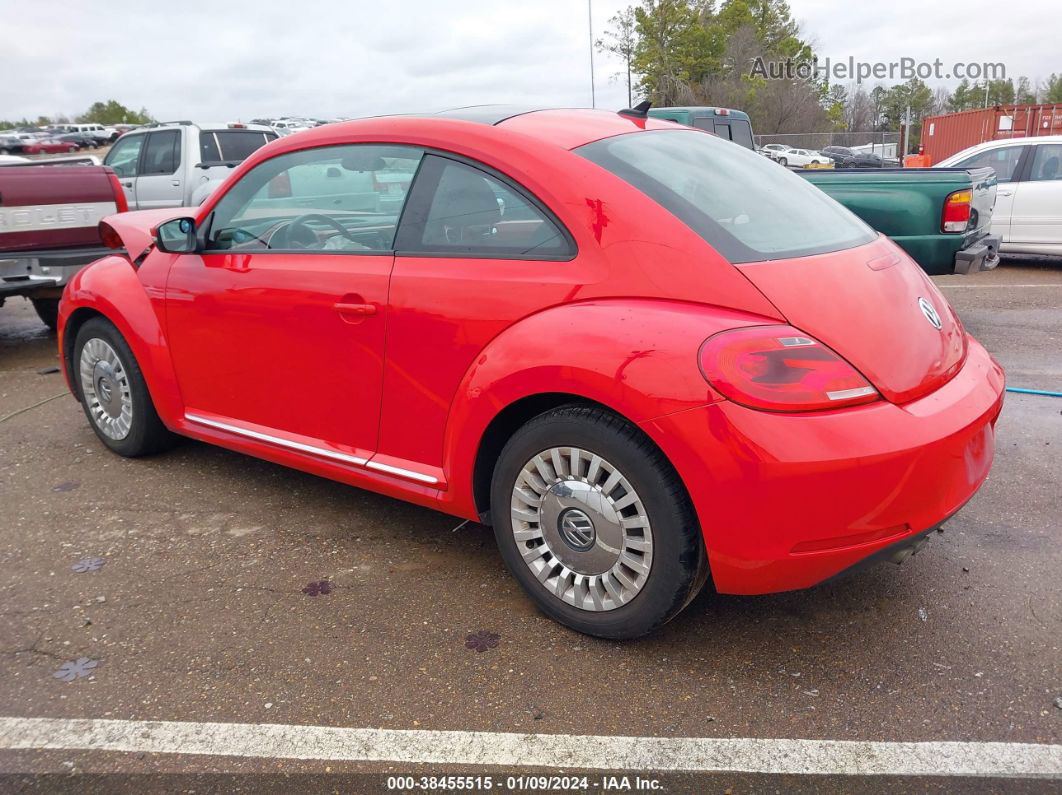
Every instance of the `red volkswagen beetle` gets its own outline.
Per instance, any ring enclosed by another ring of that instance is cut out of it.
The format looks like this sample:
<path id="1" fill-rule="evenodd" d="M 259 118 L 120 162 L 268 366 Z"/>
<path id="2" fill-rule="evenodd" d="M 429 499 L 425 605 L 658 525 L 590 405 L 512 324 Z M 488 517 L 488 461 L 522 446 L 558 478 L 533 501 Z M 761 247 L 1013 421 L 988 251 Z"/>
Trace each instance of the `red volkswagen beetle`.
<path id="1" fill-rule="evenodd" d="M 123 251 L 84 268 L 66 287 L 60 313 L 60 346 L 67 379 L 101 441 L 120 455 L 137 456 L 161 450 L 182 434 L 494 526 L 501 556 L 544 612 L 576 630 L 612 639 L 643 635 L 676 615 L 709 578 L 717 592 L 753 594 L 809 587 L 870 559 L 906 556 L 972 496 L 989 473 L 1004 385 L 1001 368 L 966 332 L 944 298 L 906 254 L 804 180 L 727 140 L 632 112 L 557 110 L 527 112 L 489 106 L 427 117 L 378 118 L 331 125 L 273 142 L 251 155 L 201 208 L 124 213 L 104 221 L 104 237 Z"/>

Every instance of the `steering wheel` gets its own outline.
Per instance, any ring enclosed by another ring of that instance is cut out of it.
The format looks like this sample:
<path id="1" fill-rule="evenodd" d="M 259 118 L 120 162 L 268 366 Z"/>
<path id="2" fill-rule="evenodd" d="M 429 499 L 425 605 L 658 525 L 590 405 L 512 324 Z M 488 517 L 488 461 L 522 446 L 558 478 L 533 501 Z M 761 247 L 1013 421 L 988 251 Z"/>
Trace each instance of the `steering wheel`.
<path id="1" fill-rule="evenodd" d="M 316 233 L 305 224 L 311 220 L 321 222 L 332 228 L 352 242 L 357 242 L 348 229 L 331 217 L 317 213 L 309 213 L 298 217 L 291 221 L 283 231 L 283 247 L 287 248 L 295 243 L 304 248 L 319 242 Z M 311 240 L 304 243 L 307 235 Z"/>

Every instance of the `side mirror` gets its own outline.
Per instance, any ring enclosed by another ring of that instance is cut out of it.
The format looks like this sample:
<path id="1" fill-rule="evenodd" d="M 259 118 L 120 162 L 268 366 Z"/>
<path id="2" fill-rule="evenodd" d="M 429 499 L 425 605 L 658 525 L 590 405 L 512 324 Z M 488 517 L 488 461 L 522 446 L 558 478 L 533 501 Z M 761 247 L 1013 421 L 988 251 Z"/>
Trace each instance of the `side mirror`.
<path id="1" fill-rule="evenodd" d="M 178 218 L 166 222 L 158 226 L 155 231 L 155 239 L 156 247 L 161 251 L 171 253 L 194 253 L 197 248 L 197 240 L 194 218 Z"/>

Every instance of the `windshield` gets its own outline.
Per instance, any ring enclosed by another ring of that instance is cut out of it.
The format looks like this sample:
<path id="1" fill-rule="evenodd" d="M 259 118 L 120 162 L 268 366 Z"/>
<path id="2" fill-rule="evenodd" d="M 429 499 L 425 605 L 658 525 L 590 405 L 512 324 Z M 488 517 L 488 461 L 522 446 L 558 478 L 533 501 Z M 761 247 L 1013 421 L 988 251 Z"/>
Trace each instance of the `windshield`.
<path id="1" fill-rule="evenodd" d="M 711 135 L 694 131 L 652 131 L 621 135 L 586 144 L 574 151 L 637 187 L 684 222 L 731 262 L 738 263 L 805 256 L 856 247 L 874 240 L 877 233 L 813 185 L 773 161 Z"/>

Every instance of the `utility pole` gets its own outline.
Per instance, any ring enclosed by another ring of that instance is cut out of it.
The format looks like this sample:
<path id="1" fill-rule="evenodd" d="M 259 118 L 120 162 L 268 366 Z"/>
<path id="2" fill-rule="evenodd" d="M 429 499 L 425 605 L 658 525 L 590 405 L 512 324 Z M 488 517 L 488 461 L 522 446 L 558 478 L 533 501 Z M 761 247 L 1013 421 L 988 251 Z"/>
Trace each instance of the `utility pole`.
<path id="1" fill-rule="evenodd" d="M 901 146 L 902 151 L 898 155 L 901 162 L 908 151 L 910 138 L 911 114 L 911 109 L 909 103 L 906 108 Z M 883 144 L 882 158 L 885 158 L 884 143 Z"/>
<path id="2" fill-rule="evenodd" d="M 590 64 L 591 106 L 596 109 L 596 99 L 594 75 L 594 48 L 592 18 L 592 0 L 587 0 L 588 8 L 588 28 L 589 40 Z"/>

